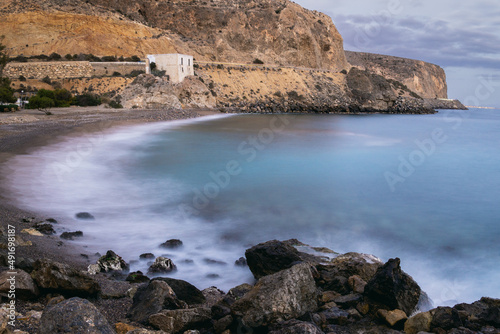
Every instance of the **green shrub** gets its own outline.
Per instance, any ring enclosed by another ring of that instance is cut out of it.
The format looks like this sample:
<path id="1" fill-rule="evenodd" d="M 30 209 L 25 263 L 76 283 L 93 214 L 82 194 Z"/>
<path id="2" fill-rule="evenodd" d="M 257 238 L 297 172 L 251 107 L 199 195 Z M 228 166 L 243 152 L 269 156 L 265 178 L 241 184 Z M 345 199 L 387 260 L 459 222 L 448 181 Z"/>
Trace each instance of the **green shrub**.
<path id="1" fill-rule="evenodd" d="M 257 64 L 261 65 L 265 63 L 261 60 L 257 58 L 253 61 L 253 64 Z"/>
<path id="2" fill-rule="evenodd" d="M 32 109 L 37 109 L 43 111 L 47 114 L 48 109 L 49 109 L 55 106 L 55 104 L 54 100 L 50 98 L 45 96 L 43 97 L 37 95 L 32 97 L 29 100 L 29 108 Z"/>
<path id="3" fill-rule="evenodd" d="M 4 105 L 0 104 L 0 112 L 9 112 L 13 110 L 17 110 L 20 108 L 15 104 L 10 104 Z"/>
<path id="4" fill-rule="evenodd" d="M 73 99 L 73 105 L 82 106 L 82 107 L 89 106 L 97 106 L 101 104 L 101 98 L 98 96 L 94 94 L 83 94 L 79 95 L 76 95 Z"/>
<path id="5" fill-rule="evenodd" d="M 57 61 L 62 59 L 62 56 L 54 52 L 55 53 L 50 54 L 49 59 L 53 61 Z"/>
<path id="6" fill-rule="evenodd" d="M 49 76 L 45 76 L 47 77 L 44 77 L 41 81 L 50 85 L 51 83 L 52 85 L 52 82 Z"/>
<path id="7" fill-rule="evenodd" d="M 110 101 L 109 105 L 110 107 L 115 109 L 119 109 L 123 108 L 123 105 L 122 105 L 118 102 L 115 100 L 111 100 L 113 101 Z"/>
<path id="8" fill-rule="evenodd" d="M 23 82 L 26 81 L 26 77 L 25 77 L 22 75 L 20 75 L 18 79 L 20 79 L 18 80 Z"/>
<path id="9" fill-rule="evenodd" d="M 7 78 L 0 78 L 0 102 L 10 103 L 14 103 L 17 99 L 13 96 L 14 92 L 10 85 L 10 80 Z"/>

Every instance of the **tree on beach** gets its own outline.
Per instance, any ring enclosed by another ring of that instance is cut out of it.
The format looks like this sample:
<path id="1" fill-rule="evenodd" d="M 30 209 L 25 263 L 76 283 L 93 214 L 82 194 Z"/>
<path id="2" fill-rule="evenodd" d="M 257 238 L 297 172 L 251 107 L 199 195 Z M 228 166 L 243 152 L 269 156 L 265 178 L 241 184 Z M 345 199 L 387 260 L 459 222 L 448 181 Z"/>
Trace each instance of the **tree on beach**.
<path id="1" fill-rule="evenodd" d="M 11 83 L 9 78 L 3 76 L 3 70 L 5 66 L 8 61 L 8 58 L 4 51 L 6 47 L 0 43 L 0 103 L 4 102 L 5 103 L 12 103 L 16 102 L 16 98 L 14 96 L 14 91 L 10 85 Z M 3 39 L 3 36 L 0 38 Z"/>

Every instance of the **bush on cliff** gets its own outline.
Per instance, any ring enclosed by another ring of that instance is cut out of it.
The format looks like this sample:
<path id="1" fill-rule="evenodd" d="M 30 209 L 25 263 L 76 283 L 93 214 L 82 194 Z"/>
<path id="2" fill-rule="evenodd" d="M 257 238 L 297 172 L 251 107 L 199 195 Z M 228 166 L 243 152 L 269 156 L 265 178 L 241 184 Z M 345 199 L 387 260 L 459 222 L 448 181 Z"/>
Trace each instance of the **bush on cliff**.
<path id="1" fill-rule="evenodd" d="M 86 94 L 76 95 L 73 99 L 72 105 L 82 106 L 97 106 L 101 104 L 101 99 L 98 95 L 92 94 L 87 94 L 89 93 Z"/>

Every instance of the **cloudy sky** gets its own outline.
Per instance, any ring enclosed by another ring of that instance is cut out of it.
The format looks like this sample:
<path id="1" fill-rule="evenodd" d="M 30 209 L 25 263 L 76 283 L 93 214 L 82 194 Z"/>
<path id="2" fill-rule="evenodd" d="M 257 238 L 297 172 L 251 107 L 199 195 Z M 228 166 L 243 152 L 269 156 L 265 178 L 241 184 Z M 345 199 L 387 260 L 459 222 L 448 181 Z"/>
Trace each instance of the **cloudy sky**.
<path id="1" fill-rule="evenodd" d="M 424 60 L 439 65 L 445 69 L 448 80 L 448 93 L 450 98 L 458 98 L 468 105 L 475 105 L 500 107 L 500 3 L 496 0 L 477 0 L 472 2 L 444 0 L 294 0 L 305 8 L 322 11 L 331 17 L 344 39 L 345 50 L 370 52 Z"/>

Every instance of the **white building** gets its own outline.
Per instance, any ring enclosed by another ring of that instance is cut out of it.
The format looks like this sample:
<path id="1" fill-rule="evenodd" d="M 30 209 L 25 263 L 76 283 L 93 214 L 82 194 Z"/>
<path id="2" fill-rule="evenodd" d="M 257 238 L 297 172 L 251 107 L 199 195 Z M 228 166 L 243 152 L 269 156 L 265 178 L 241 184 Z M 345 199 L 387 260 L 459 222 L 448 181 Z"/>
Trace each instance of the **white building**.
<path id="1" fill-rule="evenodd" d="M 154 62 L 157 70 L 166 72 L 165 74 L 171 82 L 178 83 L 182 82 L 186 76 L 194 75 L 193 56 L 186 55 L 180 54 L 157 54 L 153 55 L 147 55 L 146 68 L 146 73 L 150 74 L 150 64 Z"/>

